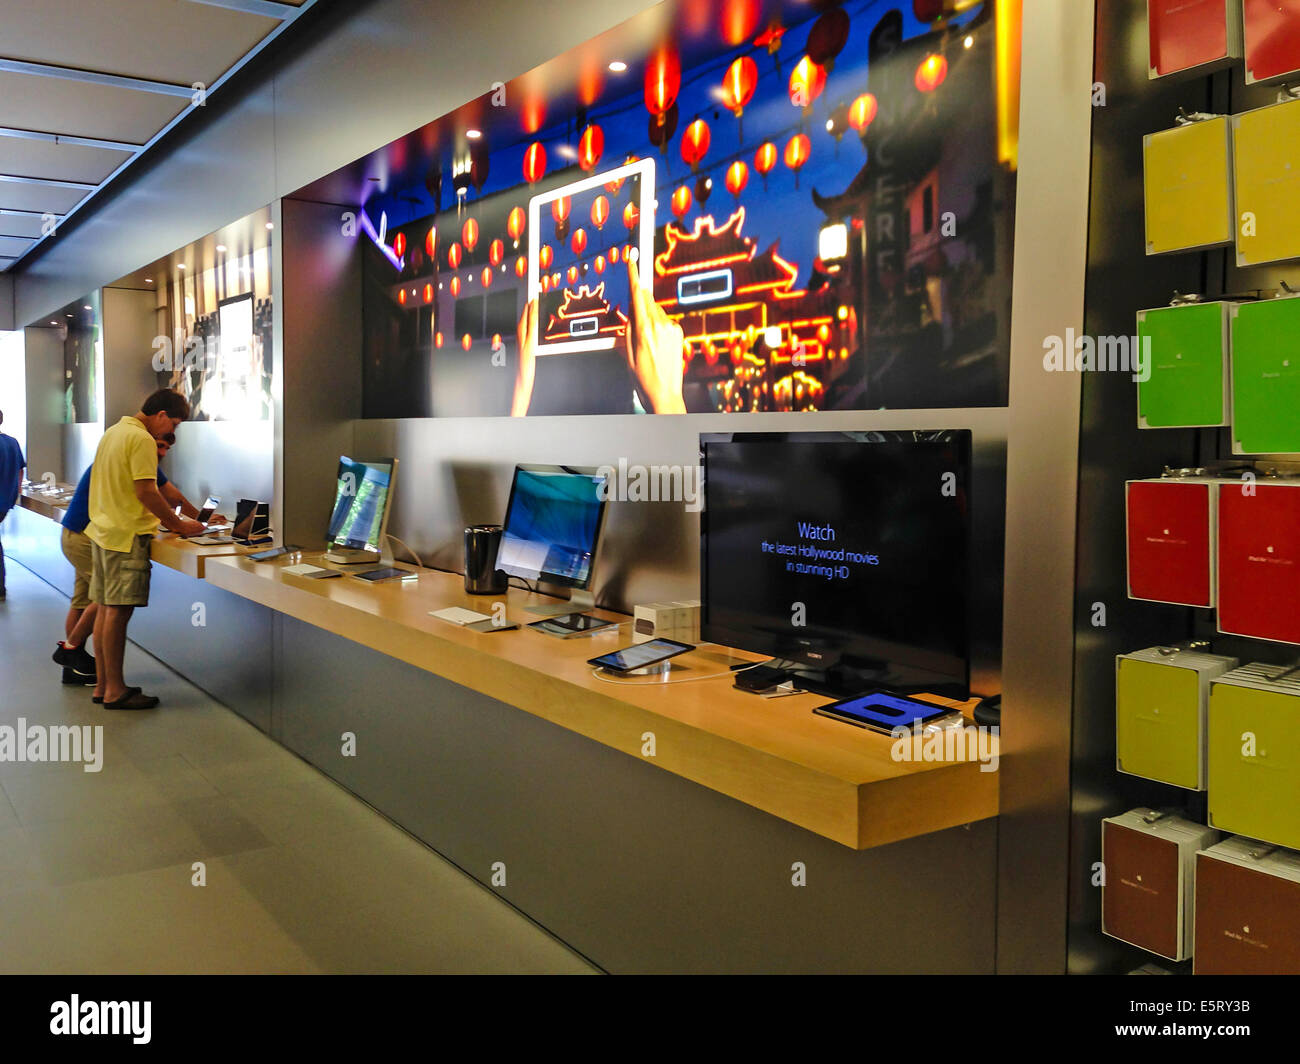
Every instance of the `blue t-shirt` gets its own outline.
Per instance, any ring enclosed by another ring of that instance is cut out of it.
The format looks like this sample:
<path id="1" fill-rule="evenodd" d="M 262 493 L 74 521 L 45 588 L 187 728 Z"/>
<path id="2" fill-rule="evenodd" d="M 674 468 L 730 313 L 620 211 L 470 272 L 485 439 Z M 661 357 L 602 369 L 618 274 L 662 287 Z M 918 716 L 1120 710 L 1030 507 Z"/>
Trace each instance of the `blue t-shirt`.
<path id="1" fill-rule="evenodd" d="M 79 482 L 61 525 L 74 532 L 83 533 L 90 522 L 88 510 L 92 466 L 87 467 Z M 168 483 L 168 479 L 159 466 L 156 483 L 161 487 Z"/>
<path id="2" fill-rule="evenodd" d="M 0 432 L 0 519 L 3 519 L 16 503 L 20 495 L 21 483 L 21 472 L 26 463 L 20 446 L 15 438 Z"/>

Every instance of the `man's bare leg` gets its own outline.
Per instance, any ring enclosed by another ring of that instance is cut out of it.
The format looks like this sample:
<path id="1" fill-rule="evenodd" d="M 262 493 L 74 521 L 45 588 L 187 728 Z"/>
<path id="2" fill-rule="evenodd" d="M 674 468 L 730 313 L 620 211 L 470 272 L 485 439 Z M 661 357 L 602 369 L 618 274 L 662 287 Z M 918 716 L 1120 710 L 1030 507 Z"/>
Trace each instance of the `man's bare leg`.
<path id="1" fill-rule="evenodd" d="M 102 697 L 105 703 L 116 701 L 124 697 L 127 691 L 123 673 L 127 625 L 135 607 L 103 605 L 99 610 L 94 629 L 94 637 L 97 654 L 97 676 L 96 695 Z"/>

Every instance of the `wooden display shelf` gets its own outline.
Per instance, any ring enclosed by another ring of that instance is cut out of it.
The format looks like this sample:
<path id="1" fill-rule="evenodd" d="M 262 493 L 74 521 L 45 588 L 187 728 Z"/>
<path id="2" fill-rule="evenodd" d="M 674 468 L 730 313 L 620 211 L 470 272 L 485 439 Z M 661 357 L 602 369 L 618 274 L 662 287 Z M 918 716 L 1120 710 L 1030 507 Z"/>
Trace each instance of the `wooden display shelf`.
<path id="1" fill-rule="evenodd" d="M 151 557 L 153 561 L 197 579 L 204 579 L 206 570 L 206 562 L 214 558 L 245 555 L 270 548 L 273 544 L 265 544 L 254 546 L 243 546 L 236 544 L 200 545 L 169 532 L 160 531 L 155 538 L 151 548 Z"/>
<path id="2" fill-rule="evenodd" d="M 617 682 L 596 678 L 586 660 L 632 641 L 629 623 L 565 641 L 526 629 L 478 634 L 428 615 L 454 605 L 490 614 L 494 602 L 505 601 L 508 620 L 524 625 L 543 616 L 528 607 L 553 607 L 557 600 L 512 589 L 505 596 L 469 596 L 459 575 L 400 565 L 419 574 L 418 581 L 371 585 L 352 578 L 313 580 L 284 573 L 282 559 L 261 563 L 228 556 L 207 559 L 206 579 L 218 587 L 506 703 L 854 849 L 865 849 L 996 816 L 998 809 L 998 773 L 980 771 L 980 762 L 895 761 L 892 739 L 812 714 L 827 699 L 809 693 L 768 700 L 732 688 L 729 666 L 760 657 L 708 644 L 675 660 L 668 681 L 700 678 L 700 682 L 677 683 L 645 678 Z M 648 733 L 654 733 L 655 756 L 642 756 Z M 314 555 L 305 556 L 309 563 L 342 570 Z M 626 623 L 627 617 L 597 610 L 598 615 Z M 970 706 L 933 697 L 939 704 Z"/>

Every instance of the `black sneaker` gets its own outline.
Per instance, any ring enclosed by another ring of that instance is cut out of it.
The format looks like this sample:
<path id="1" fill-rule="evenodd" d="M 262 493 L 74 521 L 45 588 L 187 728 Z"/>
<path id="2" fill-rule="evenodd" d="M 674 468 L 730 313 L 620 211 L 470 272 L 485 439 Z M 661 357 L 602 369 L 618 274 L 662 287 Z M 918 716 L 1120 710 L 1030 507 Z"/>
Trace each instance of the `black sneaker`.
<path id="1" fill-rule="evenodd" d="M 95 659 L 81 646 L 74 648 L 68 648 L 61 641 L 52 656 L 54 662 L 83 675 L 87 675 L 93 678 L 96 674 Z"/>
<path id="2" fill-rule="evenodd" d="M 71 668 L 65 667 L 62 671 L 62 682 L 64 685 L 95 686 L 96 682 L 96 678 L 93 674 L 88 676 L 77 672 Z"/>

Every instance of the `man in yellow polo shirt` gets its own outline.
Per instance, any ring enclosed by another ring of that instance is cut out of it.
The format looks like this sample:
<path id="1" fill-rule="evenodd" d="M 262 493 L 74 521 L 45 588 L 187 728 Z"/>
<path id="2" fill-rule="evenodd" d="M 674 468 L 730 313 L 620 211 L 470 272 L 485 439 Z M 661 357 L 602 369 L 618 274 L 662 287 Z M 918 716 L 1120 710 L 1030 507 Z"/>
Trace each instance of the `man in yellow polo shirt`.
<path id="1" fill-rule="evenodd" d="M 123 418 L 103 434 L 94 459 L 89 492 L 89 523 L 84 530 L 92 545 L 91 600 L 99 605 L 94 627 L 94 641 L 97 651 L 97 679 L 94 701 L 110 709 L 153 709 L 159 700 L 125 684 L 123 669 L 127 626 L 135 607 L 148 605 L 151 563 L 150 544 L 159 524 L 184 536 L 202 533 L 204 524 L 175 515 L 157 488 L 157 439 L 173 432 L 190 414 L 188 402 L 174 390 L 162 389 L 148 397 L 137 414 Z"/>

